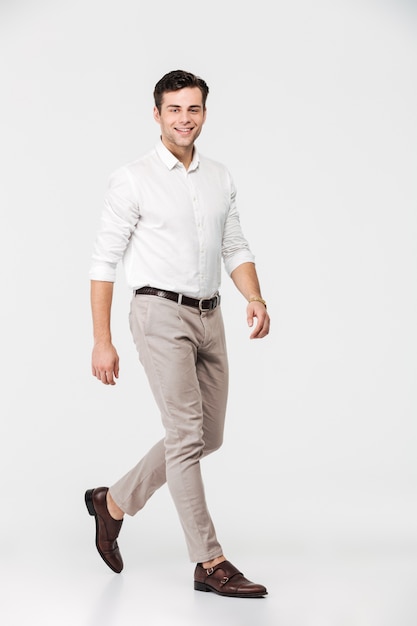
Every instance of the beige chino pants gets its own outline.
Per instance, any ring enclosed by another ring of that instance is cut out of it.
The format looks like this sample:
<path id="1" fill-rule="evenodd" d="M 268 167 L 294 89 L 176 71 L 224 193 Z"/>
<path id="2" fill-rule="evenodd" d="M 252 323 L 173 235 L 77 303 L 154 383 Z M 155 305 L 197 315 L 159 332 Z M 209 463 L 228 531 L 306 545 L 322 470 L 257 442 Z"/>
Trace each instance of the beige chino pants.
<path id="1" fill-rule="evenodd" d="M 140 294 L 132 299 L 130 313 L 130 327 L 138 353 L 160 412 L 166 437 L 154 445 L 138 464 L 110 488 L 111 495 L 118 506 L 129 515 L 134 515 L 143 507 L 154 492 L 166 482 L 176 507 L 185 536 L 191 562 L 207 561 L 223 553 L 217 540 L 214 526 L 207 507 L 199 460 L 222 445 L 228 388 L 228 366 L 224 328 L 220 307 L 206 312 L 159 297 Z"/>

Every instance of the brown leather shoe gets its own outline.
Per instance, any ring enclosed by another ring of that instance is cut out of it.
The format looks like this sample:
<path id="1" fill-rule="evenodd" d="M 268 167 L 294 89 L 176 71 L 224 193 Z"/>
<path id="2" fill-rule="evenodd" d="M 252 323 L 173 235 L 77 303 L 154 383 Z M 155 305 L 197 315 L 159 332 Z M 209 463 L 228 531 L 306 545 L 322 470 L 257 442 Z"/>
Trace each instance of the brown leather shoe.
<path id="1" fill-rule="evenodd" d="M 113 519 L 107 509 L 106 495 L 108 491 L 108 487 L 98 487 L 98 488 L 87 490 L 85 494 L 85 501 L 89 514 L 95 517 L 96 527 L 96 536 L 95 540 L 97 549 L 100 555 L 108 566 L 116 573 L 120 573 L 123 568 L 123 561 L 118 546 L 117 540 L 123 521 Z"/>
<path id="2" fill-rule="evenodd" d="M 265 596 L 268 592 L 264 586 L 247 580 L 237 568 L 232 565 L 229 561 L 226 560 L 212 568 L 206 569 L 202 567 L 201 563 L 197 563 L 194 574 L 194 589 L 199 591 L 212 592 L 225 596 L 244 598 L 256 598 Z"/>

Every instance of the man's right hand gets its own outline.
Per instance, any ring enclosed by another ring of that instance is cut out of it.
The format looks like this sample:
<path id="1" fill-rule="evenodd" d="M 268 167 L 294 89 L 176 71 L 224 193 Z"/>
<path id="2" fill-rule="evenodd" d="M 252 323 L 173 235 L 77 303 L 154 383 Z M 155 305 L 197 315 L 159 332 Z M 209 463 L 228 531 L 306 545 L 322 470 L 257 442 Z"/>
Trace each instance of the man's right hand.
<path id="1" fill-rule="evenodd" d="M 115 377 L 117 379 L 119 375 L 119 357 L 115 348 L 112 343 L 95 343 L 92 354 L 92 374 L 105 385 L 116 385 Z"/>

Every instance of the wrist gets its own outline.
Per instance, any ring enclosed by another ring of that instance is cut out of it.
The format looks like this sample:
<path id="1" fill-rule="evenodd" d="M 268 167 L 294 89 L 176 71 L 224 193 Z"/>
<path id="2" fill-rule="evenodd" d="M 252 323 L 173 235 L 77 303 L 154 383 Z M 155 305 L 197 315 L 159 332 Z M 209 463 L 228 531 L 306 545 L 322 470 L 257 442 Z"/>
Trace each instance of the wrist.
<path id="1" fill-rule="evenodd" d="M 258 302 L 262 303 L 265 307 L 266 309 L 267 307 L 266 301 L 261 297 L 259 296 L 251 296 L 248 301 L 249 303 L 254 302 Z"/>
<path id="2" fill-rule="evenodd" d="M 112 344 L 112 341 L 111 336 L 104 336 L 102 337 L 94 337 L 94 346 L 107 346 Z"/>

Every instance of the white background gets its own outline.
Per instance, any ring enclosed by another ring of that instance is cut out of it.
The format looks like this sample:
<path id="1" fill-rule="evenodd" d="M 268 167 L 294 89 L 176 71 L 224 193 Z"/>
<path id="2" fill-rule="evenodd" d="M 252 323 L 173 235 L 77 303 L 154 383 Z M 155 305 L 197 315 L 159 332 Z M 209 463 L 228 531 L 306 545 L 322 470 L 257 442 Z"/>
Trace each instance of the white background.
<path id="1" fill-rule="evenodd" d="M 406 584 L 415 591 L 417 542 L 416 463 L 417 242 L 416 181 L 417 149 L 417 11 L 412 0 L 319 0 L 191 3 L 94 0 L 0 0 L 0 117 L 1 417 L 0 446 L 2 563 L 7 625 L 29 623 L 34 614 L 45 624 L 130 624 L 129 587 L 124 587 L 124 604 L 92 610 L 87 598 L 106 598 L 109 577 L 93 548 L 93 522 L 82 503 L 85 488 L 110 484 L 131 467 L 163 431 L 129 334 L 127 318 L 130 295 L 120 271 L 113 312 L 113 337 L 121 358 L 121 375 L 116 387 L 101 386 L 90 374 L 91 329 L 88 274 L 90 256 L 108 177 L 116 167 L 147 152 L 158 138 L 158 128 L 152 117 L 154 85 L 165 72 L 180 68 L 200 75 L 209 83 L 208 118 L 198 143 L 199 151 L 228 165 L 236 182 L 242 226 L 251 245 L 272 320 L 270 337 L 249 342 L 244 301 L 224 275 L 222 291 L 232 374 L 225 445 L 203 465 L 211 513 L 228 557 L 270 588 L 269 607 L 235 624 L 416 625 L 417 607 Z M 178 602 L 188 604 L 192 575 L 182 534 L 167 490 L 163 487 L 136 518 L 126 520 L 122 542 L 127 569 L 166 591 L 167 583 L 158 571 L 143 575 L 157 563 L 171 563 L 175 579 L 184 567 Z M 389 593 L 359 605 L 349 601 L 350 614 L 338 595 L 356 580 L 369 579 L 363 568 L 335 580 L 334 575 L 351 556 L 371 567 L 394 558 L 402 584 L 390 604 Z M 330 618 L 304 579 L 310 563 L 334 599 Z M 155 624 L 188 623 L 175 607 Z"/>

